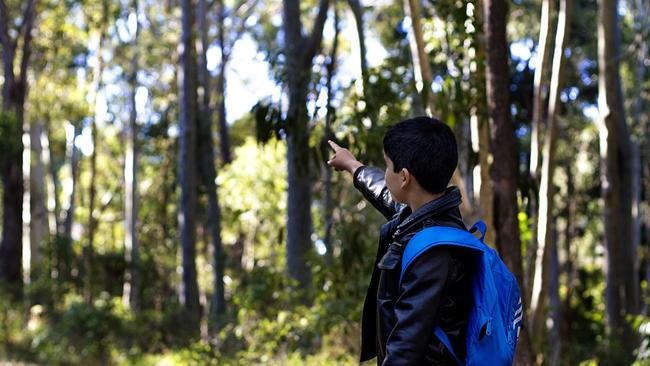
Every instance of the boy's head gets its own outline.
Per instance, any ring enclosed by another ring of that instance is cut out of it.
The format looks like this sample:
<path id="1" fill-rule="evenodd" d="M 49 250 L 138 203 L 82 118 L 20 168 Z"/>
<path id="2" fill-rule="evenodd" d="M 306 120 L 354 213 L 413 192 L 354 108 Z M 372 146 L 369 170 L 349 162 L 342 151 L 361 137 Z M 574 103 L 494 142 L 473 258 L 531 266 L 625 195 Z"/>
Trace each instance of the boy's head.
<path id="1" fill-rule="evenodd" d="M 454 134 L 448 126 L 437 119 L 423 116 L 406 120 L 389 127 L 383 139 L 384 153 L 387 166 L 386 179 L 389 190 L 396 200 L 403 202 L 403 197 L 399 197 L 401 189 L 409 185 L 412 176 L 422 189 L 431 194 L 438 194 L 444 192 L 456 168 L 458 161 L 457 145 Z"/>

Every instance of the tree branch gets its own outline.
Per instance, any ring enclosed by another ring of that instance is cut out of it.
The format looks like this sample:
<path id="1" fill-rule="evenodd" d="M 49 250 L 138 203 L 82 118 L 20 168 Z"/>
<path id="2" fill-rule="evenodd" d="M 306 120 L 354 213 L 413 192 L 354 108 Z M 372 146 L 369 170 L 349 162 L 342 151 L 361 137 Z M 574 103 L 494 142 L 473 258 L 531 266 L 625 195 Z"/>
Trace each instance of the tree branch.
<path id="1" fill-rule="evenodd" d="M 329 0 L 321 0 L 319 5 L 319 9 L 318 14 L 309 38 L 303 60 L 306 63 L 310 64 L 313 58 L 320 48 L 322 39 L 322 35 L 325 22 L 326 22 L 329 5 Z"/>
<path id="2" fill-rule="evenodd" d="M 28 0 L 27 6 L 24 11 L 23 16 L 23 22 L 21 25 L 21 31 L 23 35 L 23 49 L 20 70 L 19 82 L 23 85 L 25 85 L 27 70 L 31 53 L 32 30 L 35 20 L 35 16 L 36 0 Z"/>
<path id="3" fill-rule="evenodd" d="M 4 0 L 0 0 L 0 43 L 3 47 L 3 51 L 6 52 L 6 50 L 13 51 L 15 48 L 15 43 L 13 46 L 9 35 L 8 30 L 9 16 L 5 1 Z"/>
<path id="4" fill-rule="evenodd" d="M 227 46 L 228 50 L 227 55 L 229 56 L 232 49 L 235 43 L 240 39 L 242 35 L 246 30 L 246 22 L 248 18 L 252 15 L 253 11 L 259 0 L 251 0 L 249 4 L 241 15 L 237 15 L 236 18 L 240 19 L 240 22 L 234 31 L 234 35 L 229 39 L 229 43 Z M 224 53 L 226 48 L 227 47 L 223 47 Z"/>

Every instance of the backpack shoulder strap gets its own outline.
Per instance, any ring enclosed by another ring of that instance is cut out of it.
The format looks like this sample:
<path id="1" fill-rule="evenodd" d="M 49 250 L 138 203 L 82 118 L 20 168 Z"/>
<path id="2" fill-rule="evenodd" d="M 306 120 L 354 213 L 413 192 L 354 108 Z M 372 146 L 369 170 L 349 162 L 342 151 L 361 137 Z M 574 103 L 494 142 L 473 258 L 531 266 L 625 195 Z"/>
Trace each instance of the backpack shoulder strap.
<path id="1" fill-rule="evenodd" d="M 443 245 L 451 245 L 464 247 L 484 252 L 486 247 L 482 242 L 467 231 L 455 228 L 442 226 L 434 226 L 423 229 L 413 236 L 407 244 L 402 255 L 402 262 L 400 278 L 400 285 L 404 274 L 408 268 L 418 256 L 434 246 Z"/>

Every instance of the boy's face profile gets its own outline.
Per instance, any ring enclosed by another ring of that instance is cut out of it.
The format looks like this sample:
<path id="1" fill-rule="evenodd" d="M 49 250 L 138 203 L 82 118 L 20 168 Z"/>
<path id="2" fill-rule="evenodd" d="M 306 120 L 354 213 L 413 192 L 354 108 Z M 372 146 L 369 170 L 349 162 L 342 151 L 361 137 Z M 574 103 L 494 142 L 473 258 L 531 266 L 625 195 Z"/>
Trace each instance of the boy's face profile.
<path id="1" fill-rule="evenodd" d="M 406 186 L 405 168 L 398 172 L 394 172 L 394 166 L 392 161 L 385 153 L 383 154 L 386 165 L 385 176 L 386 185 L 394 200 L 401 203 L 405 203 L 404 190 L 403 190 Z"/>

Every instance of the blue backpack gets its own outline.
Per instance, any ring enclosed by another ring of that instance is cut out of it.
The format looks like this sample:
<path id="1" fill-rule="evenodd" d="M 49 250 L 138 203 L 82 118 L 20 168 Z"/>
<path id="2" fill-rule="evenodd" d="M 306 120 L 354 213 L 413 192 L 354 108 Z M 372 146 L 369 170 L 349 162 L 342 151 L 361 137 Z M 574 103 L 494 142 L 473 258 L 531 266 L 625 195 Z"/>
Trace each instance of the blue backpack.
<path id="1" fill-rule="evenodd" d="M 466 343 L 467 356 L 465 362 L 457 357 L 447 336 L 439 326 L 435 328 L 434 333 L 446 347 L 460 365 L 512 365 L 516 346 L 523 317 L 523 312 L 519 287 L 514 276 L 499 257 L 495 250 L 483 243 L 486 229 L 485 223 L 479 220 L 468 232 L 460 229 L 440 226 L 428 227 L 419 232 L 408 242 L 403 252 L 400 284 L 405 271 L 418 256 L 434 246 L 443 245 L 453 245 L 472 249 L 477 251 L 475 274 L 472 281 L 472 288 L 474 303 L 469 315 Z M 480 240 L 470 233 L 480 230 L 481 236 Z"/>

